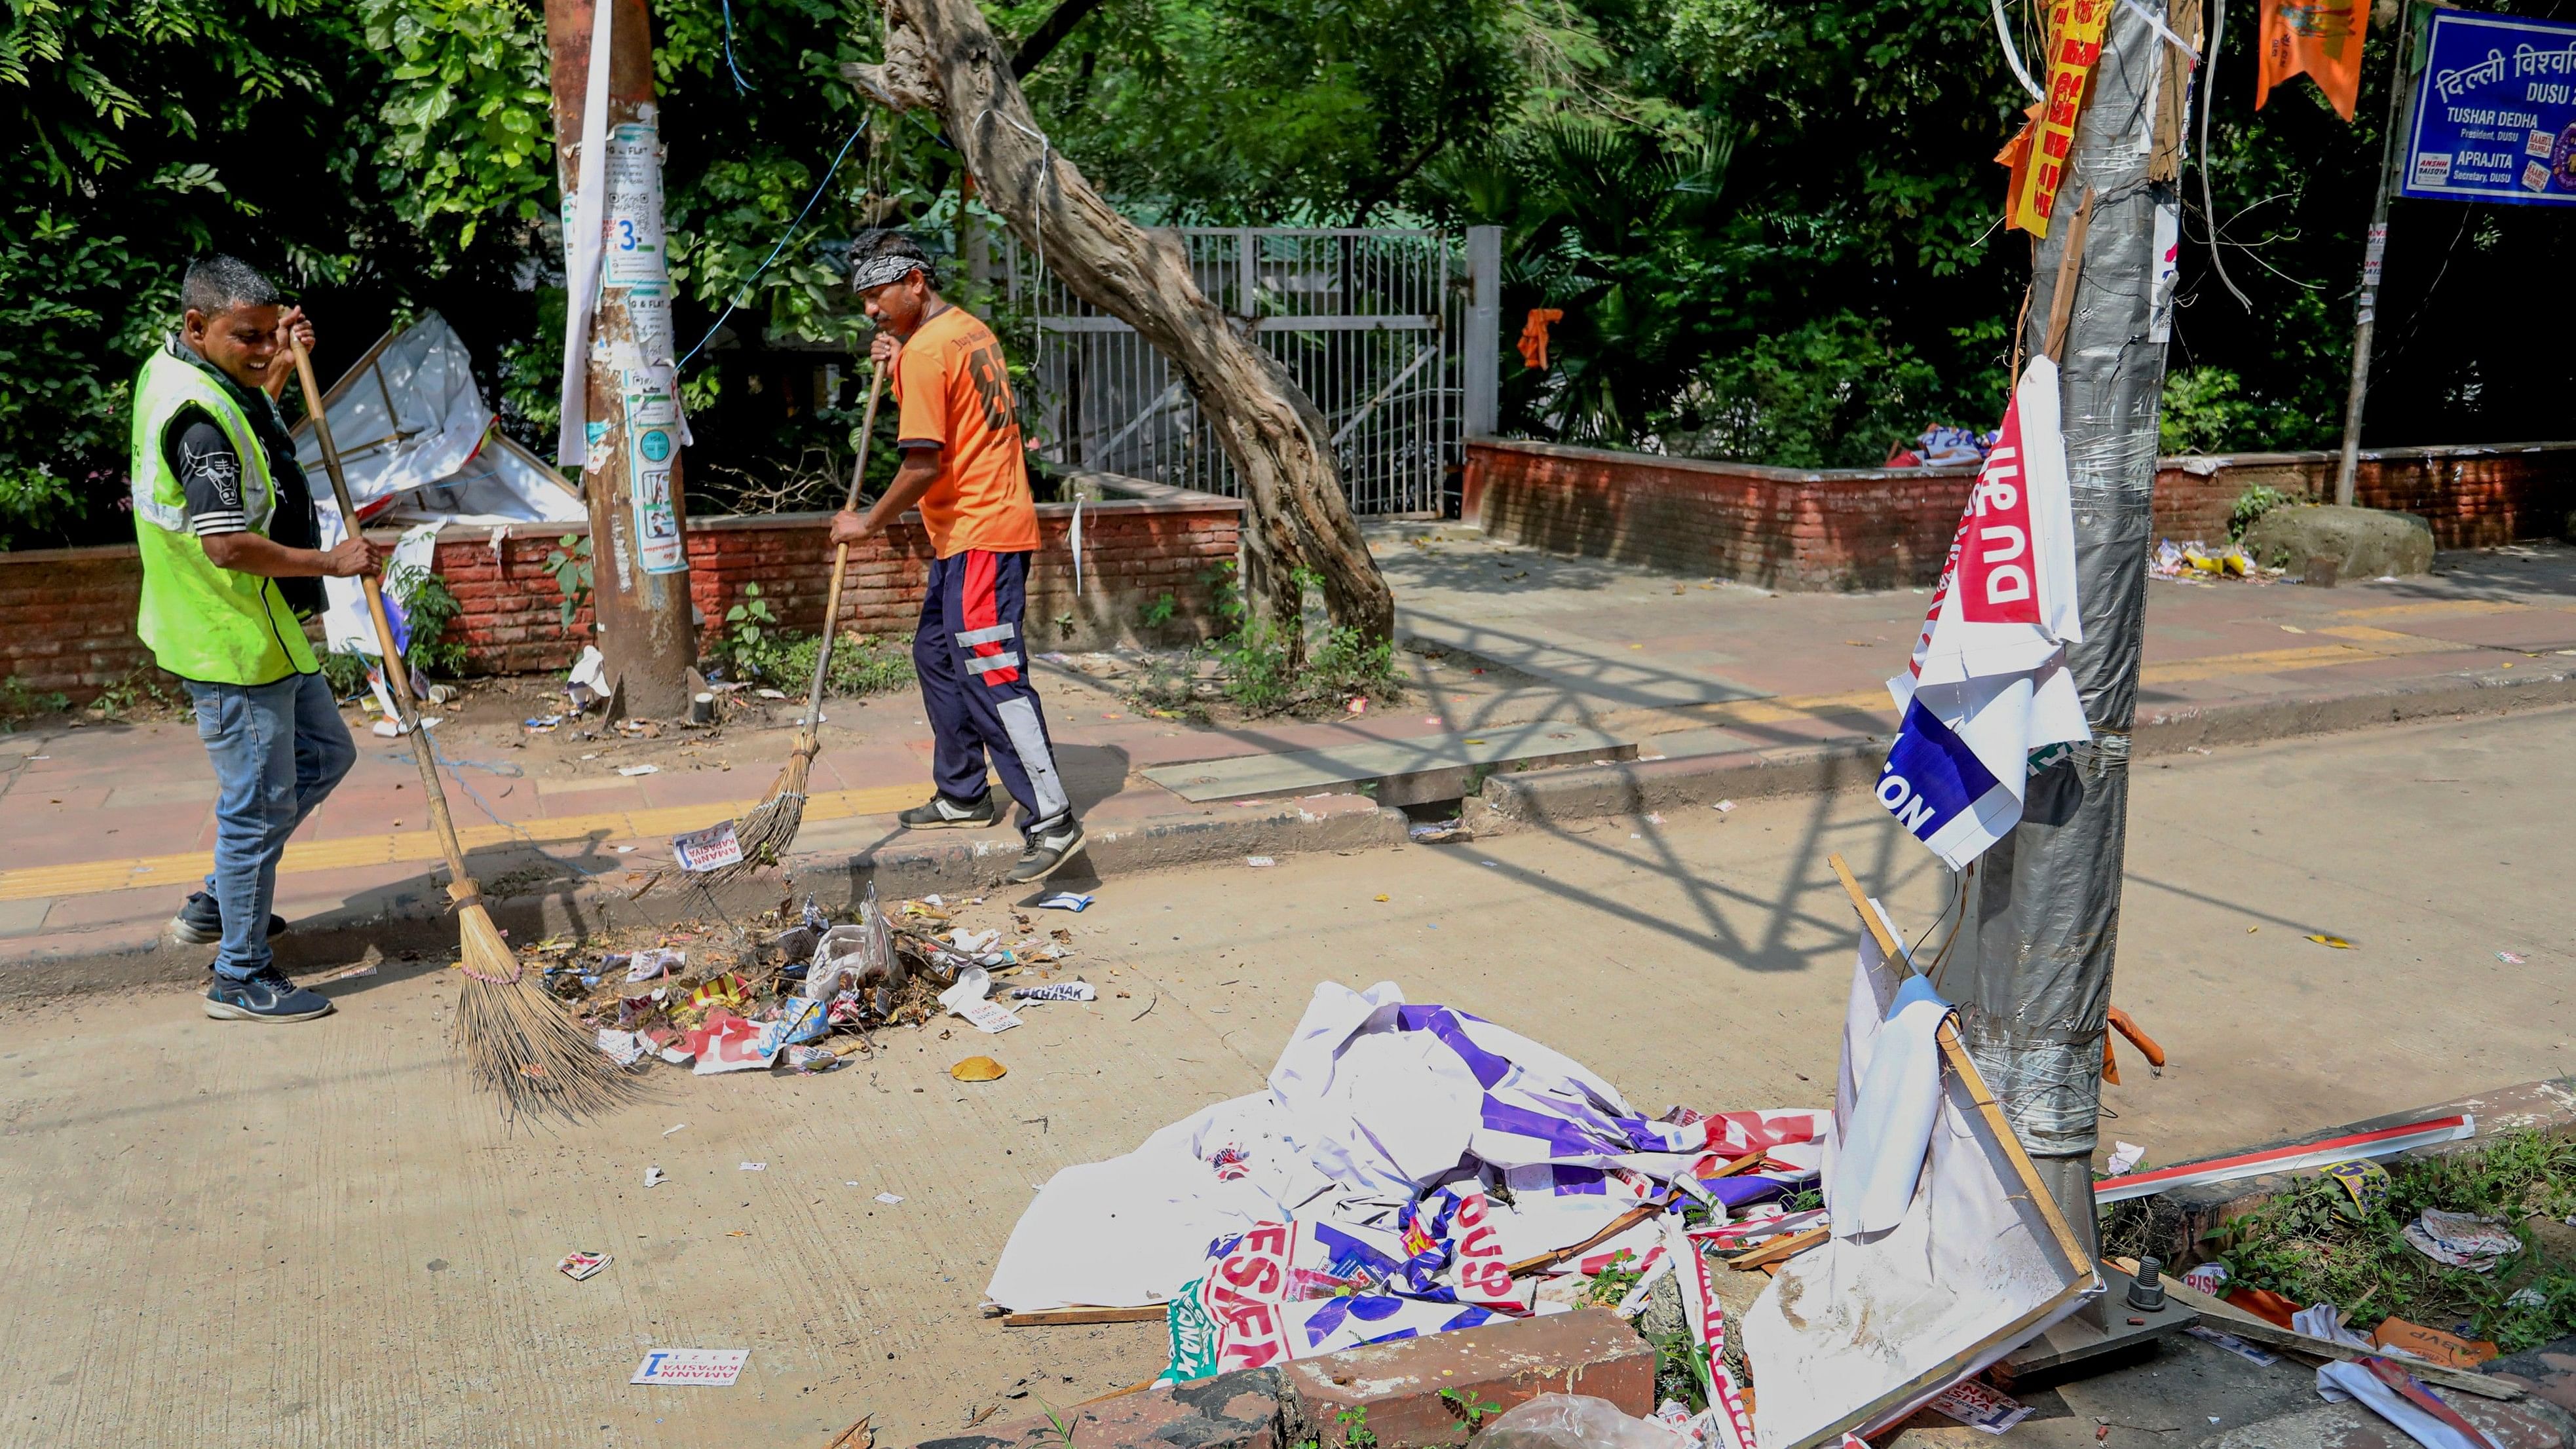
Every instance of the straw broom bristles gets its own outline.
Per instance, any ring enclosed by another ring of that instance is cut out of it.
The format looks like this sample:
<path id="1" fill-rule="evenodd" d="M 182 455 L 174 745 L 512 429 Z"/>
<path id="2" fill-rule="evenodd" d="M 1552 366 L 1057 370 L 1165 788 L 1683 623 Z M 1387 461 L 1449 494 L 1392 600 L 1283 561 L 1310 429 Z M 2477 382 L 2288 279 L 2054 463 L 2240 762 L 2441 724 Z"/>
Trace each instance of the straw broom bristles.
<path id="1" fill-rule="evenodd" d="M 460 920 L 460 970 L 468 977 L 460 998 L 457 1032 L 477 1081 L 500 1092 L 510 1115 L 535 1107 L 577 1114 L 616 1104 L 632 1081 L 538 984 L 529 978 L 481 900 L 480 889 L 466 869 L 429 736 L 421 724 L 405 661 L 395 643 L 378 580 L 370 574 L 360 579 L 381 652 L 386 677 L 411 740 L 434 829 L 452 877 L 447 888 Z M 299 338 L 291 344 L 305 402 L 345 526 L 354 538 L 359 524 L 306 349 Z"/>
<path id="2" fill-rule="evenodd" d="M 800 831 L 807 795 L 810 764 L 820 745 L 811 728 L 800 732 L 788 760 L 760 804 L 735 821 L 735 829 L 743 860 L 708 873 L 707 884 L 720 885 L 746 876 L 781 859 Z"/>
<path id="3" fill-rule="evenodd" d="M 456 1031 L 477 1084 L 501 1094 L 511 1116 L 534 1108 L 575 1117 L 620 1105 L 632 1087 L 630 1079 L 567 1012 L 526 975 L 468 879 L 450 886 L 458 906 L 461 957 L 457 968 L 467 977 L 460 997 Z"/>

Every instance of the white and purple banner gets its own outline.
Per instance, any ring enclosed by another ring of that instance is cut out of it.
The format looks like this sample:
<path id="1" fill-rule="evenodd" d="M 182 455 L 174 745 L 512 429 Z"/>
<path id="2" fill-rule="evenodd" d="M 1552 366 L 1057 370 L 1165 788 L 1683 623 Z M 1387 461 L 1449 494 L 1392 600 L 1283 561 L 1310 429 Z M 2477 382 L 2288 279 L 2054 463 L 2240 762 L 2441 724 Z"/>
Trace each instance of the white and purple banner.
<path id="1" fill-rule="evenodd" d="M 2081 642 L 2067 467 L 2059 419 L 2058 372 L 2052 360 L 2037 356 L 2026 366 L 1966 508 L 1907 672 L 1889 682 L 1904 717 L 1876 790 L 1881 803 L 1953 869 L 1962 869 L 2018 823 L 2032 759 L 2041 750 L 2091 739 L 2065 655 L 2066 646 Z"/>

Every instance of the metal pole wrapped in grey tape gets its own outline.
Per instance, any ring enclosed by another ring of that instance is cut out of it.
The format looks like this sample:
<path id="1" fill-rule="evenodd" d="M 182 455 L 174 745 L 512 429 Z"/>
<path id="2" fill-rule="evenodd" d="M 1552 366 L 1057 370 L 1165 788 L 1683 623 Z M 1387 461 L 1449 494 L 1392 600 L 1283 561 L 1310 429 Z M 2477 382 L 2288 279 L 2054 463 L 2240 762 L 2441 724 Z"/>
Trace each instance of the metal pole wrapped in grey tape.
<path id="1" fill-rule="evenodd" d="M 2083 248 L 2061 374 L 2064 435 L 2070 476 L 2083 642 L 2070 650 L 2070 663 L 2096 740 L 2032 778 L 2021 822 L 1973 865 L 1974 952 L 1948 982 L 1962 1005 L 1961 1036 L 2032 1157 L 2081 1158 L 2095 1147 L 2102 1051 L 2117 934 L 2127 805 L 2129 732 L 2135 716 L 2165 342 L 2153 318 L 2158 210 L 2176 204 L 2176 187 L 2148 181 L 2151 130 L 2166 47 L 2128 6 L 2115 6 L 2065 182 L 2057 192 L 2049 237 L 2038 247 L 2023 343 L 2033 353 L 2043 347 L 2063 253 L 2071 237 Z M 2086 195 L 2093 197 L 2088 228 L 2071 225 Z M 2089 1200 L 2069 1216 L 2090 1224 Z"/>

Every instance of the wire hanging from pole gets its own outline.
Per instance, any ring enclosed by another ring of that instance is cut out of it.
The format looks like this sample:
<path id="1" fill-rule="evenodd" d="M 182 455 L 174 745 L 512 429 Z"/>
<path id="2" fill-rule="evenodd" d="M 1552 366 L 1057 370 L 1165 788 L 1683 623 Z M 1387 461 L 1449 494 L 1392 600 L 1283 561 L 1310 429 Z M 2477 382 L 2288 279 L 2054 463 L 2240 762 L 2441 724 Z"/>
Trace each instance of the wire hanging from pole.
<path id="1" fill-rule="evenodd" d="M 721 0 L 724 26 L 724 55 L 728 70 L 739 94 L 747 94 L 751 89 L 736 64 L 734 52 L 734 22 L 729 0 Z"/>
<path id="2" fill-rule="evenodd" d="M 1991 9 L 2001 47 L 2006 61 L 2013 75 L 2034 101 L 2045 101 L 2045 92 L 2029 73 L 2011 37 L 2009 21 L 2002 0 L 1991 0 Z"/>
<path id="3" fill-rule="evenodd" d="M 844 142 L 804 207 L 753 274 L 743 282 L 709 330 L 679 361 L 674 370 L 675 375 L 703 350 L 747 297 L 750 289 L 779 257 L 826 191 L 851 147 L 868 128 L 870 117 L 863 116 L 858 125 Z"/>
<path id="4" fill-rule="evenodd" d="M 2202 86 L 2201 149 L 2199 160 L 2204 198 L 2204 223 L 2208 232 L 2213 267 L 2223 284 L 2249 314 L 2253 311 L 2250 301 L 2225 270 L 2210 179 L 2213 158 L 2210 146 L 2210 120 L 2216 94 L 2215 71 L 2223 35 L 2225 0 L 2214 0 L 2212 24 L 2206 57 L 2200 71 L 2199 81 Z"/>

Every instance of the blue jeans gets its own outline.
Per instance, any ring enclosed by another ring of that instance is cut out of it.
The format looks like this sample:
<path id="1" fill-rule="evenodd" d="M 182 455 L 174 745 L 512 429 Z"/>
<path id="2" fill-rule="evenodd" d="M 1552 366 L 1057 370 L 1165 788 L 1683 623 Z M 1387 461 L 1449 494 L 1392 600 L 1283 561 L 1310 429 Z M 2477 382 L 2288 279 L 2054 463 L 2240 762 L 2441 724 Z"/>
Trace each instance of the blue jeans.
<path id="1" fill-rule="evenodd" d="M 324 676 L 315 672 L 256 687 L 189 681 L 199 732 L 219 781 L 214 873 L 206 879 L 222 916 L 224 931 L 214 967 L 217 976 L 241 980 L 269 969 L 273 959 L 266 938 L 280 856 L 290 835 L 344 777 L 356 760 L 355 747 Z"/>

